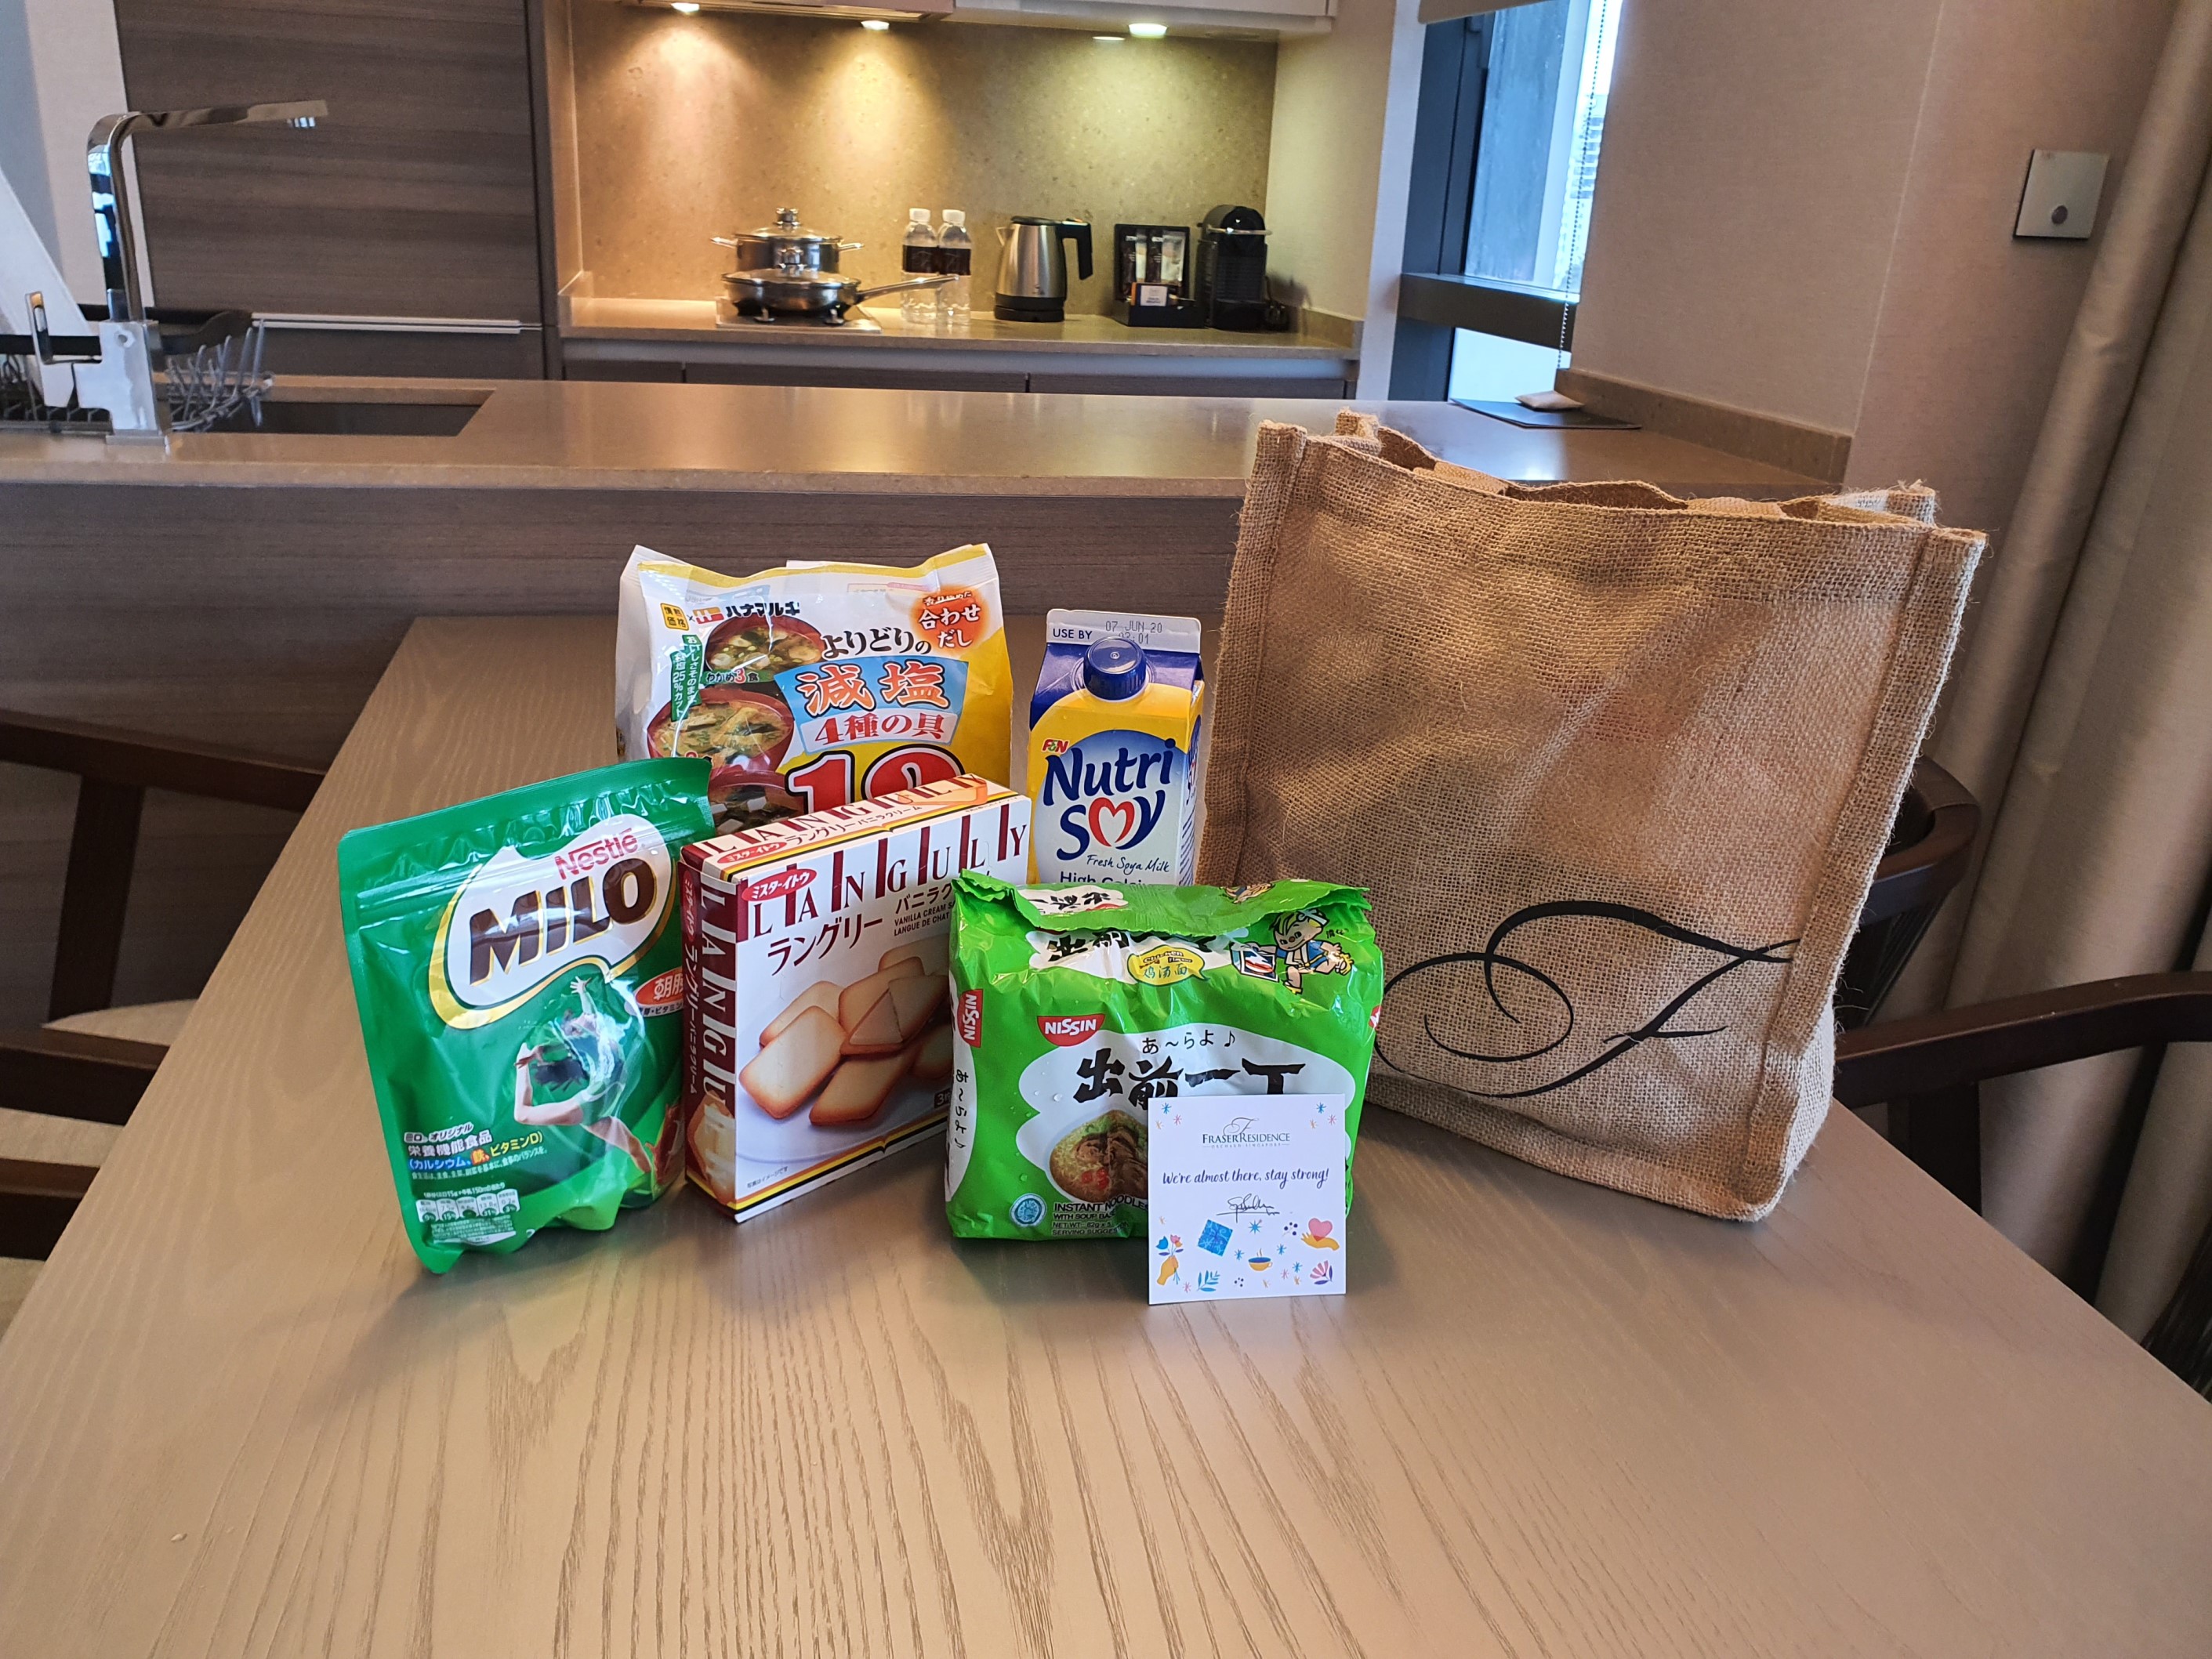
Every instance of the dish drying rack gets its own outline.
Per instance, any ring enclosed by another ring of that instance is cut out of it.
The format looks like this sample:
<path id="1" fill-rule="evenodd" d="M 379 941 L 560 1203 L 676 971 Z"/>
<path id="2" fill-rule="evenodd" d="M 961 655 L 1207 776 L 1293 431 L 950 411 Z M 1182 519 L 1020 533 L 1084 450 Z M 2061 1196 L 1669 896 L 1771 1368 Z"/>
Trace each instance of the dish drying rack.
<path id="1" fill-rule="evenodd" d="M 203 432 L 246 410 L 258 425 L 260 399 L 272 389 L 275 377 L 262 368 L 265 334 L 263 325 L 246 312 L 185 313 L 159 311 L 150 316 L 147 346 L 161 374 L 167 428 L 173 432 Z M 99 336 L 54 336 L 46 331 L 43 304 L 33 307 L 32 335 L 0 334 L 0 431 L 40 430 L 58 434 L 106 435 L 113 428 L 106 409 L 82 407 L 74 391 L 66 404 L 50 404 L 42 398 L 40 365 L 66 365 L 100 362 L 102 347 Z"/>

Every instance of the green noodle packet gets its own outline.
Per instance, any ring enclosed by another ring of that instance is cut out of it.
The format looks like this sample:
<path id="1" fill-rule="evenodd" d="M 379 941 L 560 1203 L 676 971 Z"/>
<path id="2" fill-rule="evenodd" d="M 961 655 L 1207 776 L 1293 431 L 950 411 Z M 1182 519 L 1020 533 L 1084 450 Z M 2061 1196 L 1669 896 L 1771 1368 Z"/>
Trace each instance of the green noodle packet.
<path id="1" fill-rule="evenodd" d="M 1355 1143 L 1383 988 L 1383 964 L 1361 889 L 1291 879 L 1230 889 L 1110 884 L 1024 887 L 969 872 L 955 885 L 951 948 L 956 1041 L 946 1172 L 947 1218 L 956 1237 L 1036 1239 L 1140 1236 L 1146 1227 L 1148 1107 L 1164 1096 L 1345 1095 L 1345 1125 Z"/>
<path id="2" fill-rule="evenodd" d="M 469 1249 L 511 1252 L 549 1224 L 606 1230 L 622 1208 L 646 1206 L 682 1176 L 683 969 L 674 867 L 684 845 L 711 835 L 706 761 L 663 758 L 629 763 L 528 786 L 483 799 L 345 834 L 337 848 L 341 907 L 362 1030 L 404 1225 L 414 1249 L 432 1272 L 446 1272 Z"/>

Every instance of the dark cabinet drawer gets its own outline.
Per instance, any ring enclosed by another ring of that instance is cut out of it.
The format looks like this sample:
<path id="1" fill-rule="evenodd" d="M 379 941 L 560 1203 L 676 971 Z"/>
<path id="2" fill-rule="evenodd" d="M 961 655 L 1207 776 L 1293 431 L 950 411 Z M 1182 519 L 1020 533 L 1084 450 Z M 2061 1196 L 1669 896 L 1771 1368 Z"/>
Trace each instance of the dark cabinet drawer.
<path id="1" fill-rule="evenodd" d="M 915 368 L 889 364 L 882 368 L 811 368 L 722 362 L 714 363 L 687 362 L 684 367 L 686 382 L 699 384 L 763 385 L 932 391 L 1020 392 L 1027 390 L 1027 377 L 1022 374 L 987 370 Z"/>
<path id="2" fill-rule="evenodd" d="M 544 374 L 540 331 L 532 326 L 513 333 L 448 332 L 332 329 L 299 330 L 271 325 L 266 330 L 263 367 L 279 374 L 482 379 L 540 379 Z"/>

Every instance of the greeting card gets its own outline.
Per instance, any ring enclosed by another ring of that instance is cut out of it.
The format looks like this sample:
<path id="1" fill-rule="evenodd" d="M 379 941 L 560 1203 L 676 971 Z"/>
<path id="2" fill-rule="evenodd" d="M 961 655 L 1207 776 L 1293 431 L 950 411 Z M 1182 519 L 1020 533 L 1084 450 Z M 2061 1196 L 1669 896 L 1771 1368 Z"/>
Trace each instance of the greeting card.
<path id="1" fill-rule="evenodd" d="M 1149 1299 L 1154 1304 L 1279 1296 L 1339 1294 L 1344 1290 L 1345 1178 L 1350 1146 L 1345 1127 L 1345 1095 L 1158 1097 L 1150 1103 L 1148 1133 L 1148 1201 L 1152 1250 Z"/>

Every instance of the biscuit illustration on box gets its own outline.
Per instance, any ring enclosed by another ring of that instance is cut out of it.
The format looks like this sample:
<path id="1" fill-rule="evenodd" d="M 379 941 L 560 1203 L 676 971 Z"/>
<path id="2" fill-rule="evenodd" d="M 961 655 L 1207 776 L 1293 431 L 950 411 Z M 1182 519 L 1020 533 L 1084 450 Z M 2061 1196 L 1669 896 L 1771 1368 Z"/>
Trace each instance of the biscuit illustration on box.
<path id="1" fill-rule="evenodd" d="M 912 1055 L 902 1049 L 884 1058 L 846 1060 L 814 1103 L 811 1117 L 817 1125 L 835 1126 L 864 1122 L 877 1114 L 909 1070 Z"/>
<path id="2" fill-rule="evenodd" d="M 999 785 L 964 776 L 702 842 L 686 850 L 683 871 L 687 1014 L 684 1096 L 695 1182 L 742 1220 L 942 1126 L 950 1099 L 955 1049 L 946 967 L 952 881 L 963 871 L 1019 876 L 1029 860 L 1029 801 Z"/>
<path id="3" fill-rule="evenodd" d="M 760 1042 L 764 1045 L 774 1041 L 793 1022 L 810 1009 L 820 1009 L 835 1018 L 844 988 L 835 981 L 824 980 L 817 981 L 802 992 L 766 1025 L 760 1033 Z"/>
<path id="4" fill-rule="evenodd" d="M 895 981 L 903 979 L 918 979 L 922 975 L 920 963 L 912 957 L 902 956 L 889 965 L 846 987 L 840 995 L 836 1012 L 839 1021 L 848 1032 L 857 1028 Z"/>
<path id="5" fill-rule="evenodd" d="M 933 1026 L 917 1046 L 913 1073 L 918 1079 L 933 1082 L 941 1081 L 951 1077 L 953 1062 L 953 1028 L 948 1023 Z"/>
<path id="6" fill-rule="evenodd" d="M 847 1056 L 881 1056 L 907 1048 L 933 1024 L 950 1017 L 947 987 L 941 979 L 905 978 L 891 981 L 869 1010 L 849 1030 L 842 1050 Z"/>
<path id="7" fill-rule="evenodd" d="M 948 940 L 942 935 L 929 939 L 915 940 L 895 945 L 884 952 L 878 963 L 879 969 L 890 969 L 900 962 L 910 960 L 917 963 L 921 974 L 942 978 L 947 972 L 949 956 Z"/>
<path id="8" fill-rule="evenodd" d="M 809 1008 L 760 1049 L 753 1060 L 738 1073 L 738 1083 L 747 1095 L 774 1118 L 787 1118 L 814 1094 L 837 1066 L 847 1037 L 836 1019 L 818 1008 Z"/>

